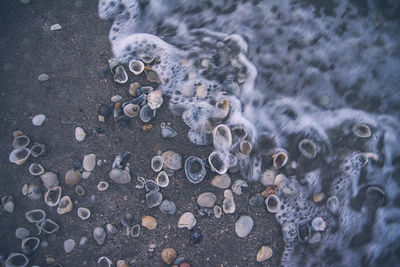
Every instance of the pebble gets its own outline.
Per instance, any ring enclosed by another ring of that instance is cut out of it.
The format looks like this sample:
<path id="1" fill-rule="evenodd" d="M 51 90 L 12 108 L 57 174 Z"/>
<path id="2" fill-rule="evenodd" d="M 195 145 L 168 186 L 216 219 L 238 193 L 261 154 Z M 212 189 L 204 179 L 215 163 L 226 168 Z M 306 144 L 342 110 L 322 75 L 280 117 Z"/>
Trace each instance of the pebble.
<path id="1" fill-rule="evenodd" d="M 65 183 L 70 186 L 78 184 L 81 180 L 81 173 L 72 169 L 71 169 L 67 171 L 65 175 Z"/>
<path id="2" fill-rule="evenodd" d="M 174 202 L 168 200 L 164 200 L 159 207 L 160 211 L 164 214 L 170 215 L 175 214 L 176 210 L 176 206 L 175 206 Z"/>
<path id="3" fill-rule="evenodd" d="M 129 227 L 133 225 L 134 223 L 134 216 L 130 213 L 124 213 L 120 220 L 121 224 L 125 227 Z"/>
<path id="4" fill-rule="evenodd" d="M 116 234 L 118 232 L 117 228 L 113 225 L 109 223 L 106 227 L 108 232 L 111 234 Z"/>
<path id="5" fill-rule="evenodd" d="M 80 240 L 80 244 L 81 246 L 85 244 L 87 242 L 88 238 L 86 237 L 82 237 Z"/>
<path id="6" fill-rule="evenodd" d="M 34 116 L 32 119 L 32 124 L 35 126 L 41 126 L 44 122 L 46 118 L 47 117 L 43 114 L 41 114 Z"/>
<path id="7" fill-rule="evenodd" d="M 154 217 L 150 216 L 143 216 L 142 219 L 142 226 L 148 229 L 148 230 L 152 230 L 156 228 L 157 226 L 157 221 Z"/>
<path id="8" fill-rule="evenodd" d="M 259 194 L 254 194 L 256 195 L 252 195 L 249 199 L 249 201 L 248 201 L 250 206 L 257 207 L 263 205 L 264 201 L 264 200 L 263 196 Z"/>
<path id="9" fill-rule="evenodd" d="M 93 231 L 93 236 L 98 245 L 102 245 L 104 244 L 106 236 L 106 233 L 103 227 L 95 227 Z"/>
<path id="10" fill-rule="evenodd" d="M 148 130 L 152 129 L 153 125 L 151 124 L 146 124 L 142 126 L 142 130 L 145 131 L 150 131 Z"/>
<path id="11" fill-rule="evenodd" d="M 86 180 L 87 179 L 90 177 L 91 173 L 90 171 L 86 171 L 82 172 L 82 178 Z"/>
<path id="12" fill-rule="evenodd" d="M 216 203 L 217 198 L 215 194 L 211 192 L 205 192 L 201 194 L 200 194 L 197 199 L 197 204 L 202 207 L 209 208 L 210 208 L 214 207 L 215 201 Z"/>
<path id="13" fill-rule="evenodd" d="M 161 192 L 155 191 L 153 191 L 146 194 L 146 200 L 148 207 L 149 208 L 151 208 L 160 205 L 162 201 L 163 196 Z"/>
<path id="14" fill-rule="evenodd" d="M 181 228 L 186 228 L 190 230 L 196 225 L 197 221 L 193 214 L 194 213 L 189 212 L 185 212 L 180 218 L 178 222 L 178 227 Z"/>
<path id="15" fill-rule="evenodd" d="M 65 241 L 64 242 L 64 249 L 66 253 L 69 253 L 74 249 L 75 245 L 75 241 L 73 239 L 69 239 Z"/>
<path id="16" fill-rule="evenodd" d="M 233 195 L 231 190 L 228 189 L 224 191 L 224 195 L 223 208 L 224 213 L 228 214 L 229 213 L 234 213 L 236 209 L 236 205 L 235 204 Z"/>
<path id="17" fill-rule="evenodd" d="M 46 188 L 49 189 L 54 188 L 52 187 L 58 186 L 59 182 L 57 175 L 58 174 L 56 174 L 52 172 L 45 172 L 41 175 L 40 176 L 41 180 Z"/>
<path id="18" fill-rule="evenodd" d="M 195 229 L 191 229 L 189 233 L 189 239 L 191 243 L 196 244 L 200 243 L 202 241 L 203 237 L 202 233 L 201 233 L 200 229 L 196 228 Z"/>
<path id="19" fill-rule="evenodd" d="M 237 235 L 242 238 L 247 237 L 251 231 L 254 225 L 254 222 L 252 218 L 248 216 L 244 215 L 242 215 L 235 223 L 235 230 Z"/>
<path id="20" fill-rule="evenodd" d="M 130 267 L 129 263 L 127 261 L 123 260 L 118 260 L 117 263 L 117 267 Z"/>
<path id="21" fill-rule="evenodd" d="M 160 90 L 152 90 L 147 96 L 148 104 L 150 108 L 154 110 L 154 109 L 158 109 L 162 104 L 163 103 L 163 99 L 162 94 Z"/>
<path id="22" fill-rule="evenodd" d="M 182 168 L 182 157 L 181 155 L 170 150 L 163 153 L 162 156 L 163 165 L 167 167 L 172 170 L 178 170 Z"/>
<path id="23" fill-rule="evenodd" d="M 212 179 L 211 183 L 212 185 L 222 189 L 225 189 L 229 187 L 231 183 L 231 178 L 227 175 L 229 174 L 225 174 L 221 175 L 217 175 Z"/>
<path id="24" fill-rule="evenodd" d="M 58 24 L 55 24 L 51 25 L 50 30 L 53 31 L 57 31 L 62 29 L 61 25 L 57 23 Z"/>
<path id="25" fill-rule="evenodd" d="M 131 180 L 131 175 L 127 171 L 115 168 L 109 172 L 109 175 L 110 179 L 119 184 L 126 184 L 130 182 Z"/>
<path id="26" fill-rule="evenodd" d="M 121 101 L 122 100 L 122 96 L 118 95 L 115 95 L 111 97 L 111 102 L 115 103 Z"/>
<path id="27" fill-rule="evenodd" d="M 79 142 L 83 141 L 86 137 L 86 134 L 84 130 L 80 127 L 76 127 L 75 130 L 75 137 L 78 142 Z"/>
<path id="28" fill-rule="evenodd" d="M 50 76 L 49 78 L 49 75 L 42 73 L 44 74 L 41 74 L 38 76 L 38 80 L 41 81 L 45 81 L 49 80 Z"/>
<path id="29" fill-rule="evenodd" d="M 262 262 L 272 257 L 273 253 L 271 248 L 268 246 L 262 246 L 257 255 L 257 262 Z"/>
<path id="30" fill-rule="evenodd" d="M 30 231 L 28 229 L 21 227 L 20 227 L 16 229 L 15 234 L 17 239 L 21 239 L 21 240 L 29 236 L 30 235 Z"/>
<path id="31" fill-rule="evenodd" d="M 172 264 L 176 258 L 177 257 L 177 253 L 175 249 L 171 248 L 167 248 L 163 250 L 161 255 L 164 262 L 168 264 Z"/>
<path id="32" fill-rule="evenodd" d="M 140 87 L 140 84 L 137 82 L 132 83 L 130 84 L 129 93 L 130 95 L 135 97 L 136 95 L 137 97 L 137 91 Z"/>
<path id="33" fill-rule="evenodd" d="M 93 171 L 94 168 L 96 164 L 96 155 L 94 154 L 87 154 L 89 155 L 85 155 L 83 159 L 83 168 L 87 171 Z"/>

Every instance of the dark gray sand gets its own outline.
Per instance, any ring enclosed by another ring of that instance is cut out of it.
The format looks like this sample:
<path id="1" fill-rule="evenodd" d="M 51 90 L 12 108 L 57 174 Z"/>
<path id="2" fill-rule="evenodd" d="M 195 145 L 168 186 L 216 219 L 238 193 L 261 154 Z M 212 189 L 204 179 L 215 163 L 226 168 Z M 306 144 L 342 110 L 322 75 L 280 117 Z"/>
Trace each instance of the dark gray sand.
<path id="1" fill-rule="evenodd" d="M 135 266 L 162 266 L 161 251 L 171 246 L 193 266 L 257 266 L 256 255 L 262 245 L 271 246 L 274 255 L 259 266 L 279 266 L 283 244 L 279 227 L 272 214 L 267 213 L 265 206 L 254 208 L 246 204 L 250 195 L 263 190 L 261 183 L 253 184 L 240 196 L 235 196 L 236 212 L 231 215 L 223 215 L 220 219 L 197 216 L 197 227 L 203 232 L 203 241 L 197 245 L 189 243 L 189 230 L 176 227 L 180 215 L 187 211 L 197 212 L 196 196 L 209 190 L 217 195 L 217 203 L 222 204 L 224 190 L 213 187 L 209 182 L 213 176 L 209 170 L 204 181 L 196 186 L 188 182 L 182 169 L 172 177 L 170 185 L 162 190 L 164 198 L 175 201 L 178 212 L 174 215 L 164 215 L 156 208 L 148 209 L 144 201 L 145 191 L 135 188 L 135 176 L 142 176 L 149 179 L 156 175 L 150 168 L 150 159 L 160 151 L 173 150 L 186 158 L 191 155 L 206 158 L 211 151 L 212 147 L 199 147 L 192 144 L 187 137 L 187 126 L 178 118 L 172 116 L 165 101 L 152 123 L 154 127 L 148 132 L 141 131 L 143 124 L 138 118 L 132 119 L 128 127 L 119 127 L 110 119 L 104 124 L 97 121 L 97 110 L 101 103 L 109 103 L 112 95 L 119 94 L 128 100 L 128 84 L 120 85 L 113 82 L 111 74 L 102 75 L 101 70 L 107 69 L 107 60 L 111 57 L 107 35 L 111 24 L 97 18 L 97 1 L 34 1 L 28 5 L 23 5 L 18 1 L 2 1 L 0 9 L 0 37 L 1 139 L 0 168 L 2 172 L 0 182 L 0 193 L 8 193 L 15 197 L 15 212 L 0 214 L 0 252 L 5 256 L 13 252 L 20 252 L 21 241 L 15 238 L 15 228 L 26 227 L 36 236 L 36 227 L 25 220 L 24 215 L 26 211 L 36 208 L 45 209 L 47 217 L 60 224 L 60 229 L 54 236 L 42 234 L 38 238 L 49 243 L 47 248 L 40 247 L 30 258 L 30 265 L 46 266 L 46 255 L 50 255 L 65 266 L 96 266 L 97 258 L 107 255 L 114 263 L 121 259 L 135 261 Z M 39 162 L 45 169 L 57 172 L 64 195 L 69 195 L 74 203 L 73 212 L 58 216 L 56 209 L 46 206 L 43 200 L 33 201 L 21 195 L 22 185 L 35 179 L 28 173 L 28 165 L 33 162 Z M 8 155 L 12 149 L 12 132 L 16 130 L 21 130 L 33 140 L 46 145 L 48 152 L 46 156 L 35 159 L 30 158 L 22 167 L 8 162 Z M 81 197 L 64 183 L 64 173 L 88 153 L 95 153 L 98 159 L 107 159 L 108 163 L 96 168 L 88 180 L 82 180 L 81 184 L 87 193 Z M 134 177 L 129 185 L 114 184 L 107 176 L 115 156 L 128 150 L 133 154 L 129 162 Z M 158 220 L 158 227 L 151 231 L 144 229 L 138 238 L 127 237 L 119 220 L 124 211 L 133 213 L 138 224 L 143 215 L 152 215 Z M 235 234 L 234 223 L 242 214 L 250 215 L 255 220 L 255 226 L 248 238 L 240 238 Z M 104 245 L 100 247 L 91 236 L 96 225 L 105 227 L 108 222 L 118 227 L 120 233 L 108 236 Z M 178 136 L 168 140 L 162 138 L 160 132 L 160 122 L 169 122 L 178 132 Z M 86 221 L 80 220 L 76 214 L 77 207 L 88 207 L 93 215 Z M 89 136 L 79 144 L 74 137 L 74 129 L 78 126 L 83 127 Z M 41 127 L 32 126 L 31 118 L 40 113 L 48 117 Z M 76 243 L 75 249 L 69 254 L 64 253 L 63 242 L 71 237 Z M 100 193 L 95 186 L 102 180 L 110 183 L 109 190 Z M 38 82 L 37 77 L 42 73 L 47 73 L 51 79 L 46 82 Z M 58 23 L 63 27 L 60 31 L 49 31 L 50 25 Z M 93 132 L 98 126 L 105 129 L 104 136 Z M 153 256 L 147 252 L 151 243 L 156 245 Z M 90 240 L 81 247 L 79 241 L 84 235 Z M 91 195 L 97 196 L 95 203 L 88 203 Z M 239 179 L 236 175 L 231 175 L 232 180 Z"/>

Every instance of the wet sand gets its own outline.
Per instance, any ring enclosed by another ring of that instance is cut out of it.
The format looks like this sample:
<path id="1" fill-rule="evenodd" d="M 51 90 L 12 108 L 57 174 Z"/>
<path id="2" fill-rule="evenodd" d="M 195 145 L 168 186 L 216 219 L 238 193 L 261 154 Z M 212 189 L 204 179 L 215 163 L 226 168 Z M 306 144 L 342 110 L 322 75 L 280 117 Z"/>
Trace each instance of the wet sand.
<path id="1" fill-rule="evenodd" d="M 49 246 L 45 248 L 40 247 L 31 258 L 30 264 L 45 266 L 46 255 L 51 255 L 65 266 L 95 266 L 99 256 L 107 256 L 115 263 L 118 259 L 135 260 L 137 266 L 162 266 L 161 251 L 171 246 L 193 266 L 257 266 L 256 255 L 262 245 L 272 246 L 274 256 L 259 266 L 279 266 L 283 243 L 278 225 L 273 216 L 266 211 L 266 207 L 251 207 L 246 203 L 250 195 L 263 190 L 261 183 L 253 184 L 240 196 L 235 196 L 237 208 L 233 215 L 223 215 L 220 219 L 197 216 L 197 227 L 203 232 L 203 241 L 197 245 L 190 244 L 188 230 L 177 228 L 179 216 L 187 211 L 197 212 L 196 196 L 209 190 L 217 195 L 217 204 L 222 204 L 224 190 L 213 187 L 210 182 L 213 175 L 208 169 L 206 179 L 198 185 L 190 184 L 181 168 L 171 179 L 171 184 L 162 190 L 164 198 L 174 201 L 177 207 L 176 215 L 163 215 L 158 208 L 148 209 L 145 200 L 145 190 L 135 189 L 135 176 L 141 176 L 149 179 L 157 175 L 150 169 L 150 159 L 160 151 L 172 150 L 183 155 L 184 159 L 192 155 L 204 158 L 212 151 L 212 147 L 197 147 L 187 139 L 187 126 L 169 112 L 166 101 L 151 122 L 154 126 L 148 133 L 141 130 L 143 123 L 138 118 L 132 119 L 128 127 L 118 127 L 111 118 L 104 124 L 97 121 L 97 110 L 101 103 L 110 103 L 111 96 L 119 94 L 128 100 L 128 84 L 120 85 L 114 83 L 110 72 L 103 76 L 102 71 L 107 69 L 107 61 L 111 57 L 107 35 L 111 24 L 97 18 L 97 1 L 34 1 L 28 5 L 23 5 L 18 1 L 3 1 L 0 8 L 1 98 L 0 142 L 3 149 L 0 158 L 1 177 L 0 182 L 0 193 L 8 193 L 14 196 L 16 204 L 13 214 L 4 213 L 0 215 L 0 252 L 5 255 L 20 251 L 20 241 L 15 236 L 15 228 L 26 227 L 36 236 L 36 227 L 25 220 L 24 215 L 26 211 L 36 208 L 45 209 L 47 217 L 60 224 L 60 229 L 54 236 L 41 234 L 39 239 L 48 241 Z M 43 200 L 32 201 L 21 194 L 22 185 L 35 179 L 28 173 L 28 165 L 33 162 L 39 162 L 45 169 L 57 172 L 64 195 L 69 195 L 74 202 L 74 211 L 64 215 L 58 215 L 55 208 L 47 207 Z M 31 158 L 21 167 L 8 162 L 8 155 L 12 149 L 12 132 L 20 129 L 34 141 L 45 144 L 48 152 L 46 156 L 35 159 Z M 75 194 L 73 187 L 68 187 L 64 182 L 64 173 L 88 153 L 95 153 L 98 159 L 106 159 L 108 163 L 96 168 L 88 180 L 82 180 L 81 184 L 87 193 L 81 197 Z M 133 154 L 129 162 L 134 179 L 127 185 L 114 184 L 107 176 L 115 156 L 129 150 Z M 139 223 L 143 215 L 153 215 L 158 221 L 158 227 L 151 231 L 144 229 L 138 238 L 123 236 L 124 230 L 119 221 L 124 212 L 135 214 L 135 222 Z M 250 215 L 255 221 L 255 226 L 248 238 L 240 238 L 235 235 L 234 222 L 243 214 Z M 104 245 L 98 246 L 91 235 L 96 226 L 105 226 L 108 222 L 116 225 L 120 233 L 108 236 Z M 178 132 L 178 136 L 168 140 L 161 137 L 160 122 L 170 122 L 172 127 Z M 81 221 L 76 214 L 76 209 L 81 206 L 89 208 L 93 214 L 88 221 Z M 78 126 L 83 127 L 89 136 L 79 144 L 74 137 L 74 129 Z M 48 117 L 41 127 L 32 126 L 31 117 L 41 113 Z M 63 242 L 70 238 L 74 239 L 77 244 L 70 254 L 64 253 Z M 110 182 L 110 188 L 104 192 L 97 191 L 96 186 L 102 180 Z M 42 73 L 47 73 L 51 79 L 46 82 L 38 82 L 37 77 Z M 60 31 L 50 31 L 50 25 L 58 23 L 63 27 Z M 150 244 L 157 244 L 153 256 L 147 252 Z M 89 240 L 85 245 L 79 246 L 79 239 L 85 235 Z M 100 135 L 93 131 L 100 127 L 105 128 L 105 135 Z M 96 200 L 92 205 L 88 198 L 96 194 Z M 231 175 L 232 180 L 241 178 L 237 175 Z"/>

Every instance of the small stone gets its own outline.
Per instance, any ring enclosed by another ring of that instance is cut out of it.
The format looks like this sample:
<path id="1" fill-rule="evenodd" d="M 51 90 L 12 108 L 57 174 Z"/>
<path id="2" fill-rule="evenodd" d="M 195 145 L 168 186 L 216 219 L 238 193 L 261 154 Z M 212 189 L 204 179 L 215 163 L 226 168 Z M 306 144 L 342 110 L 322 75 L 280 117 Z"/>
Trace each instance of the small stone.
<path id="1" fill-rule="evenodd" d="M 23 135 L 23 132 L 18 130 L 14 131 L 12 134 L 14 139 L 15 138 L 19 136 Z"/>
<path id="2" fill-rule="evenodd" d="M 38 80 L 41 81 L 45 81 L 49 80 L 50 76 L 49 78 L 49 75 L 42 73 L 44 74 L 41 74 L 38 76 Z"/>
<path id="3" fill-rule="evenodd" d="M 167 248 L 163 250 L 161 255 L 164 262 L 168 264 L 172 264 L 176 258 L 177 257 L 177 253 L 175 249 L 171 248 Z"/>
<path id="4" fill-rule="evenodd" d="M 119 231 L 117 229 L 114 225 L 110 224 L 107 224 L 106 229 L 107 227 L 107 231 L 111 234 L 115 234 Z"/>
<path id="5" fill-rule="evenodd" d="M 41 114 L 34 116 L 32 119 L 32 124 L 35 126 L 41 126 L 44 122 L 46 118 L 46 116 L 42 114 Z"/>
<path id="6" fill-rule="evenodd" d="M 94 168 L 96 164 L 96 155 L 94 154 L 87 154 L 89 155 L 85 155 L 83 159 L 83 168 L 87 171 L 93 171 Z"/>
<path id="7" fill-rule="evenodd" d="M 102 164 L 102 160 L 98 159 L 100 160 L 97 160 L 97 164 L 96 162 L 97 166 L 99 166 L 99 168 Z"/>
<path id="8" fill-rule="evenodd" d="M 163 98 L 162 94 L 160 90 L 152 90 L 147 96 L 148 104 L 151 109 L 157 109 L 161 106 L 163 102 Z"/>
<path id="9" fill-rule="evenodd" d="M 62 29 L 61 25 L 57 23 L 58 24 L 55 24 L 51 25 L 50 30 L 53 31 L 57 31 Z"/>
<path id="10" fill-rule="evenodd" d="M 87 242 L 88 238 L 87 237 L 83 237 L 80 239 L 80 243 L 79 243 L 81 246 L 85 244 Z"/>
<path id="11" fill-rule="evenodd" d="M 154 217 L 150 216 L 143 216 L 142 219 L 142 226 L 148 229 L 148 230 L 152 230 L 156 228 L 157 226 L 157 221 Z"/>
<path id="12" fill-rule="evenodd" d="M 225 174 L 221 175 L 217 175 L 212 179 L 211 183 L 212 185 L 222 189 L 225 189 L 229 187 L 231 183 L 231 178 L 227 175 L 229 174 Z"/>
<path id="13" fill-rule="evenodd" d="M 186 228 L 190 230 L 196 225 L 197 221 L 193 214 L 194 213 L 189 212 L 185 212 L 180 218 L 178 222 L 178 227 L 181 228 Z"/>
<path id="14" fill-rule="evenodd" d="M 234 213 L 236 209 L 236 205 L 235 204 L 233 195 L 231 190 L 228 189 L 224 191 L 224 195 L 223 208 L 224 213 L 228 214 Z"/>
<path id="15" fill-rule="evenodd" d="M 93 232 L 93 236 L 95 240 L 99 245 L 103 245 L 105 241 L 106 235 L 106 233 L 103 227 L 96 227 Z"/>
<path id="16" fill-rule="evenodd" d="M 81 173 L 72 169 L 69 169 L 65 175 L 65 183 L 70 186 L 78 184 L 81 180 Z"/>
<path id="17" fill-rule="evenodd" d="M 117 267 L 130 267 L 129 263 L 127 261 L 123 260 L 118 260 L 117 263 Z"/>
<path id="18" fill-rule="evenodd" d="M 79 142 L 83 141 L 86 137 L 86 134 L 84 130 L 80 127 L 76 127 L 75 130 L 75 137 L 78 142 Z"/>
<path id="19" fill-rule="evenodd" d="M 148 207 L 149 208 L 151 208 L 160 205 L 162 201 L 163 196 L 161 192 L 155 191 L 153 191 L 146 194 L 146 200 Z"/>
<path id="20" fill-rule="evenodd" d="M 243 215 L 236 221 L 235 226 L 235 230 L 237 235 L 242 238 L 247 237 L 251 231 L 254 225 L 254 222 L 252 218 L 248 216 L 244 215 Z"/>
<path id="21" fill-rule="evenodd" d="M 127 171 L 115 168 L 109 172 L 109 175 L 110 179 L 119 184 L 126 184 L 130 182 L 131 180 L 131 175 Z"/>
<path id="22" fill-rule="evenodd" d="M 90 171 L 84 171 L 82 174 L 82 178 L 86 180 L 87 179 L 90 177 L 91 173 Z"/>
<path id="23" fill-rule="evenodd" d="M 65 241 L 64 242 L 64 249 L 66 253 L 68 253 L 72 252 L 73 248 L 74 250 L 75 245 L 75 241 L 73 239 L 69 239 Z"/>
<path id="24" fill-rule="evenodd" d="M 272 257 L 273 253 L 271 248 L 268 246 L 262 246 L 257 255 L 257 262 L 262 262 Z"/>
<path id="25" fill-rule="evenodd" d="M 115 95 L 111 97 L 111 102 L 115 103 L 121 101 L 122 100 L 122 96 L 118 95 Z"/>
<path id="26" fill-rule="evenodd" d="M 142 130 L 145 131 L 150 131 L 148 130 L 152 129 L 153 125 L 151 124 L 146 124 L 142 126 Z"/>
<path id="27" fill-rule="evenodd" d="M 121 224 L 125 227 L 129 227 L 133 225 L 134 223 L 134 216 L 130 213 L 128 212 L 123 214 L 120 220 Z"/>
<path id="28" fill-rule="evenodd" d="M 164 126 L 163 128 L 162 126 L 161 133 L 162 137 L 168 139 L 168 138 L 172 138 L 178 135 L 177 134 L 177 133 L 172 127 L 168 126 Z"/>
<path id="29" fill-rule="evenodd" d="M 182 168 L 182 157 L 181 155 L 170 150 L 165 152 L 164 152 L 161 157 L 162 157 L 163 165 L 167 167 L 172 170 L 178 170 Z"/>
<path id="30" fill-rule="evenodd" d="M 252 195 L 249 199 L 249 201 L 248 201 L 250 206 L 256 207 L 260 206 L 264 204 L 264 198 L 263 196 L 259 194 L 254 194 L 256 195 Z"/>
<path id="31" fill-rule="evenodd" d="M 170 215 L 175 214 L 176 210 L 176 206 L 175 206 L 174 202 L 168 200 L 164 200 L 159 207 L 160 211 L 164 214 L 166 214 Z"/>
<path id="32" fill-rule="evenodd" d="M 135 97 L 136 95 L 137 97 L 137 91 L 140 87 L 140 84 L 137 82 L 132 83 L 130 84 L 129 93 L 130 95 Z"/>
<path id="33" fill-rule="evenodd" d="M 214 205 L 217 199 L 216 195 L 214 193 L 210 192 L 205 192 L 201 194 L 200 194 L 197 199 L 197 204 L 202 207 L 208 208 L 212 208 Z"/>

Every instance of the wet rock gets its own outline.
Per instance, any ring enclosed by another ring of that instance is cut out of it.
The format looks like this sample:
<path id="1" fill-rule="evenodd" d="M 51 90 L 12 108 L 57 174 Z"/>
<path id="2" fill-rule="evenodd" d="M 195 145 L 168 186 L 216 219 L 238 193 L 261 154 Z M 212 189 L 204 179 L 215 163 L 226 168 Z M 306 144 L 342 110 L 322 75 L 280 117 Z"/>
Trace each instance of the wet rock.
<path id="1" fill-rule="evenodd" d="M 32 118 L 32 124 L 35 126 L 41 126 L 44 122 L 46 120 L 46 116 L 44 114 L 40 114 L 35 116 Z"/>
<path id="2" fill-rule="evenodd" d="M 75 137 L 78 142 L 82 142 L 86 137 L 86 134 L 84 130 L 80 127 L 76 127 L 75 130 Z"/>
<path id="3" fill-rule="evenodd" d="M 256 195 L 252 195 L 249 199 L 249 205 L 255 207 L 261 206 L 264 202 L 264 200 L 263 196 L 259 194 L 254 194 Z"/>
<path id="4" fill-rule="evenodd" d="M 156 228 L 157 226 L 157 221 L 154 217 L 150 216 L 143 216 L 142 219 L 142 226 L 148 229 L 148 230 L 152 230 Z"/>
<path id="5" fill-rule="evenodd" d="M 212 185 L 222 189 L 225 189 L 229 187 L 231 183 L 231 179 L 228 174 L 223 174 L 221 175 L 217 175 L 212 179 L 211 183 Z"/>
<path id="6" fill-rule="evenodd" d="M 236 221 L 235 226 L 235 230 L 237 235 L 242 238 L 247 237 L 253 228 L 254 224 L 254 222 L 252 218 L 248 216 L 244 215 L 243 215 Z"/>
<path id="7" fill-rule="evenodd" d="M 102 245 L 104 244 L 106 236 L 106 233 L 103 227 L 95 227 L 93 231 L 93 236 L 98 245 Z"/>
<path id="8" fill-rule="evenodd" d="M 161 193 L 157 191 L 153 191 L 146 194 L 146 201 L 149 209 L 150 208 L 160 205 L 162 201 L 162 197 L 163 199 L 162 193 Z"/>
<path id="9" fill-rule="evenodd" d="M 213 207 L 217 199 L 216 195 L 214 193 L 210 192 L 205 192 L 201 194 L 200 194 L 197 199 L 197 204 L 202 207 L 211 208 Z"/>
<path id="10" fill-rule="evenodd" d="M 70 186 L 72 186 L 78 184 L 81 180 L 81 173 L 72 169 L 71 169 L 67 171 L 65 175 L 65 183 Z"/>
<path id="11" fill-rule="evenodd" d="M 64 249 L 66 253 L 68 253 L 72 252 L 73 248 L 74 250 L 75 245 L 75 241 L 72 239 L 68 239 L 64 241 Z"/>
<path id="12" fill-rule="evenodd" d="M 271 248 L 268 246 L 262 246 L 257 255 L 257 262 L 262 262 L 272 257 L 273 253 Z"/>
<path id="13" fill-rule="evenodd" d="M 168 264 L 172 264 L 176 258 L 177 256 L 177 252 L 172 248 L 167 248 L 163 250 L 161 254 L 162 258 L 163 261 Z"/>
<path id="14" fill-rule="evenodd" d="M 166 214 L 170 215 L 175 214 L 176 210 L 176 206 L 175 206 L 174 202 L 168 200 L 164 200 L 159 207 L 160 211 L 164 214 Z"/>
<path id="15" fill-rule="evenodd" d="M 190 230 L 191 229 L 196 225 L 197 221 L 194 216 L 193 213 L 189 212 L 185 212 L 180 218 L 178 222 L 178 227 L 181 228 L 186 228 Z"/>
<path id="16" fill-rule="evenodd" d="M 181 155 L 170 150 L 163 153 L 162 156 L 163 165 L 167 167 L 172 170 L 178 170 L 182 168 L 182 157 Z"/>
<path id="17" fill-rule="evenodd" d="M 87 171 L 93 171 L 94 168 L 96 164 L 96 155 L 94 154 L 87 154 L 89 155 L 85 155 L 83 159 L 83 168 Z"/>
<path id="18" fill-rule="evenodd" d="M 130 183 L 131 179 L 131 175 L 127 171 L 115 168 L 109 172 L 109 175 L 110 179 L 119 184 L 125 184 Z"/>

